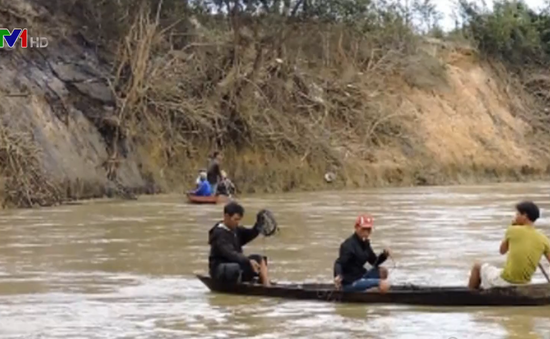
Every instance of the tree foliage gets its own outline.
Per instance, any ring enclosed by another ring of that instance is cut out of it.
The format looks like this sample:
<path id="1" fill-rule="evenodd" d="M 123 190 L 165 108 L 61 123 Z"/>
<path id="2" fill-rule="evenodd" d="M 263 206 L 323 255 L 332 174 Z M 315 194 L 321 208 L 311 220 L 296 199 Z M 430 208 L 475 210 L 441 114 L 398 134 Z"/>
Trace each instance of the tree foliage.
<path id="1" fill-rule="evenodd" d="M 495 2 L 492 10 L 478 5 L 474 1 L 459 0 L 461 15 L 464 20 L 464 25 L 461 30 L 474 39 L 481 51 L 491 56 L 506 61 L 511 65 L 522 66 L 532 64 L 547 65 L 550 60 L 550 13 L 548 9 L 538 12 L 528 7 L 523 1 L 501 0 Z"/>
<path id="2" fill-rule="evenodd" d="M 390 0 L 121 0 L 113 1 L 105 0 L 92 2 L 84 0 L 49 0 L 48 5 L 53 11 L 69 11 L 72 16 L 85 23 L 90 33 L 98 43 L 116 40 L 125 35 L 142 5 L 149 6 L 154 14 L 158 8 L 159 14 L 166 26 L 175 25 L 182 27 L 192 17 L 204 21 L 217 20 L 221 18 L 256 18 L 266 24 L 313 21 L 331 23 L 343 23 L 349 26 L 366 32 L 381 28 L 391 31 L 414 31 L 424 33 L 439 29 L 439 22 L 442 17 L 433 0 L 412 0 L 409 6 Z"/>

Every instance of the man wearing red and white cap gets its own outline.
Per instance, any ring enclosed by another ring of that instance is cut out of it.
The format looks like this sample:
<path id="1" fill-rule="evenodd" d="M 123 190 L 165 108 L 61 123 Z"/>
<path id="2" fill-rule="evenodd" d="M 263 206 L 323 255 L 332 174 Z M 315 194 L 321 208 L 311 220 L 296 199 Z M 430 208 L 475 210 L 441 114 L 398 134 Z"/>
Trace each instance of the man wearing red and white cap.
<path id="1" fill-rule="evenodd" d="M 387 292 L 389 288 L 389 284 L 387 281 L 388 271 L 383 267 L 379 267 L 391 254 L 390 249 L 385 249 L 381 254 L 377 256 L 372 249 L 369 238 L 373 230 L 374 222 L 372 215 L 365 214 L 360 216 L 356 219 L 355 226 L 355 232 L 341 244 L 338 257 L 335 262 L 334 267 L 335 286 L 339 289 L 341 288 L 345 291 L 353 291 L 358 292 L 368 290 L 372 288 L 377 288 L 383 293 Z M 368 261 L 372 267 L 368 272 L 364 266 Z"/>

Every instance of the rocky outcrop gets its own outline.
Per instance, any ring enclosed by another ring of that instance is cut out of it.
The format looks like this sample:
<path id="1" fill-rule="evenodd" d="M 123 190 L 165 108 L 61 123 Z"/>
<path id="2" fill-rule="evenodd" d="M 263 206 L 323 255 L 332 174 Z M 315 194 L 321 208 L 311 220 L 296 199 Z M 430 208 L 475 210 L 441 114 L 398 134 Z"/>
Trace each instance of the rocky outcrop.
<path id="1" fill-rule="evenodd" d="M 13 135 L 28 134 L 40 150 L 39 162 L 40 170 L 53 182 L 61 184 L 66 190 L 62 195 L 66 198 L 78 198 L 95 197 L 120 193 L 124 196 L 131 197 L 130 191 L 143 191 L 147 185 L 140 172 L 138 161 L 132 157 L 131 146 L 123 142 L 116 145 L 110 145 L 114 118 L 113 114 L 116 102 L 113 92 L 108 83 L 108 70 L 101 66 L 93 50 L 87 48 L 85 43 L 58 37 L 49 37 L 49 46 L 44 49 L 26 49 L 17 48 L 0 50 L 0 110 L 7 132 Z M 117 153 L 122 151 L 125 159 L 117 164 L 109 163 L 115 149 Z M 108 178 L 109 166 L 117 166 L 116 177 Z M 125 187 L 127 192 L 121 192 L 121 187 Z"/>

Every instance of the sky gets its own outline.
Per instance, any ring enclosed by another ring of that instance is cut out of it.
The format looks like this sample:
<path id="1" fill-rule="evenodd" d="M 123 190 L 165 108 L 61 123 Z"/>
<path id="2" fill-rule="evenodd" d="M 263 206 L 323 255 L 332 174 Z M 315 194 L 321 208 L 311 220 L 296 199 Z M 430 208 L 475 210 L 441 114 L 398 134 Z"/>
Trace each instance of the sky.
<path id="1" fill-rule="evenodd" d="M 441 22 L 442 28 L 446 31 L 452 30 L 454 27 L 454 20 L 452 16 L 455 0 L 438 0 L 436 1 L 439 11 L 443 13 L 444 17 Z M 537 10 L 543 6 L 545 0 L 523 0 L 531 9 Z M 493 2 L 492 0 L 486 0 L 487 5 L 491 6 Z M 476 0 L 477 3 L 482 4 L 482 0 Z"/>

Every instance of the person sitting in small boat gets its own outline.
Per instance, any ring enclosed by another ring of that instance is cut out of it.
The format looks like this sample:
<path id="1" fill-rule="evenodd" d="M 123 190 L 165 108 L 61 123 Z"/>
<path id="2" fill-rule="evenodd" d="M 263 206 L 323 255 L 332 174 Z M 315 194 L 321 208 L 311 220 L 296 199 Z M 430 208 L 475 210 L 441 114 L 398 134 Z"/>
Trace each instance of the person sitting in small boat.
<path id="1" fill-rule="evenodd" d="M 202 180 L 203 177 L 207 178 L 207 174 L 206 170 L 202 169 L 200 171 L 199 169 L 199 174 L 196 179 L 196 188 L 194 189 L 198 189 L 200 187 Z"/>
<path id="2" fill-rule="evenodd" d="M 387 280 L 388 272 L 384 267 L 379 267 L 391 254 L 390 249 L 385 249 L 381 254 L 377 256 L 371 247 L 369 238 L 373 230 L 373 218 L 369 215 L 362 215 L 357 218 L 355 225 L 355 232 L 341 244 L 339 251 L 339 255 L 334 264 L 334 281 L 336 288 L 345 291 L 353 291 L 360 292 L 376 288 L 382 293 L 388 292 L 390 286 Z M 373 266 L 370 270 L 366 270 L 364 266 L 368 262 Z"/>
<path id="3" fill-rule="evenodd" d="M 223 217 L 223 221 L 217 222 L 209 231 L 209 243 L 210 247 L 209 262 L 209 268 L 210 276 L 214 279 L 232 283 L 243 282 L 250 282 L 258 277 L 264 286 L 270 286 L 267 271 L 267 257 L 258 255 L 254 255 L 244 256 L 242 247 L 257 237 L 260 233 L 258 221 L 260 214 L 257 215 L 257 222 L 251 229 L 238 225 L 244 215 L 244 208 L 239 204 L 235 202 L 231 202 L 224 206 Z"/>
<path id="4" fill-rule="evenodd" d="M 200 181 L 196 190 L 189 192 L 193 195 L 198 196 L 211 196 L 212 194 L 212 188 L 210 184 L 207 179 L 206 173 L 205 172 L 201 172 L 200 177 L 199 176 Z"/>
<path id="5" fill-rule="evenodd" d="M 500 245 L 500 255 L 507 254 L 506 262 L 503 269 L 498 268 L 487 263 L 482 264 L 478 263 L 474 264 L 471 271 L 469 281 L 469 288 L 473 290 L 482 289 L 488 289 L 494 287 L 504 287 L 516 285 L 521 285 L 530 283 L 532 277 L 543 254 L 550 263 L 550 241 L 544 234 L 536 229 L 534 225 L 536 221 L 540 216 L 540 212 L 538 206 L 534 203 L 530 201 L 522 201 L 515 206 L 516 214 L 514 219 L 506 231 L 505 236 Z"/>
<path id="6" fill-rule="evenodd" d="M 226 172 L 223 169 L 221 172 L 221 180 L 217 188 L 217 194 L 219 195 L 223 195 L 231 197 L 231 196 L 235 194 L 235 186 L 227 176 Z"/>

